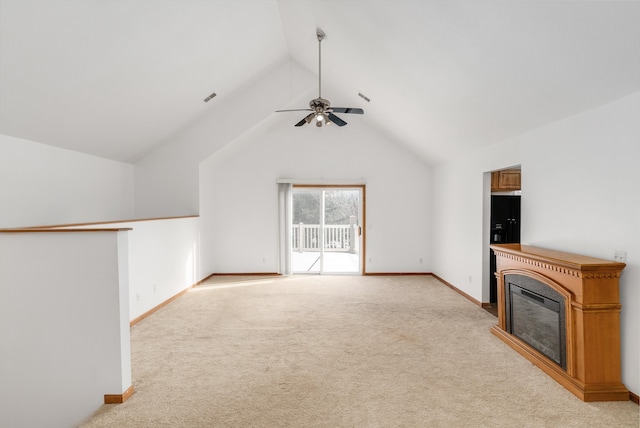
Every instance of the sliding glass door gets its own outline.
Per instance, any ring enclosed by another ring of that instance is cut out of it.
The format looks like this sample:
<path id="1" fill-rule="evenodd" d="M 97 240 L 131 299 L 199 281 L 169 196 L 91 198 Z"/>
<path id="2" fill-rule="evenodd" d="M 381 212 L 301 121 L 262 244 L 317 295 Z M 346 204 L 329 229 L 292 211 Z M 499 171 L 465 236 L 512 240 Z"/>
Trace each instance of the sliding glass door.
<path id="1" fill-rule="evenodd" d="M 341 274 L 362 274 L 362 210 L 363 187 L 323 187 L 293 186 L 293 211 L 291 229 L 291 256 L 293 273 L 322 274 L 328 273 Z"/>

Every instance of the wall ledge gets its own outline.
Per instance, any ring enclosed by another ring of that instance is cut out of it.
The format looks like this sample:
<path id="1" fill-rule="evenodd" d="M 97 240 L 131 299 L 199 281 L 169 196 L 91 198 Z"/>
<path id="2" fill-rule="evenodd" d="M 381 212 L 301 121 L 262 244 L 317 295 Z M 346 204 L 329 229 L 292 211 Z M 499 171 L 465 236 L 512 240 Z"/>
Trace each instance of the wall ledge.
<path id="1" fill-rule="evenodd" d="M 86 232 L 112 232 L 125 231 L 132 230 L 132 228 L 97 228 L 75 229 L 59 229 L 55 228 L 51 229 L 47 228 L 26 228 L 24 229 L 0 229 L 0 233 L 63 233 Z"/>
<path id="2" fill-rule="evenodd" d="M 78 223 L 50 225 L 25 226 L 21 227 L 0 229 L 0 231 L 4 231 L 21 230 L 21 231 L 28 230 L 53 229 L 75 227 L 80 227 L 96 225 L 103 225 L 123 223 L 144 222 L 153 221 L 168 220 L 190 218 L 199 218 L 199 215 L 187 215 L 185 216 L 163 217 L 153 218 L 131 219 L 108 221 Z"/>

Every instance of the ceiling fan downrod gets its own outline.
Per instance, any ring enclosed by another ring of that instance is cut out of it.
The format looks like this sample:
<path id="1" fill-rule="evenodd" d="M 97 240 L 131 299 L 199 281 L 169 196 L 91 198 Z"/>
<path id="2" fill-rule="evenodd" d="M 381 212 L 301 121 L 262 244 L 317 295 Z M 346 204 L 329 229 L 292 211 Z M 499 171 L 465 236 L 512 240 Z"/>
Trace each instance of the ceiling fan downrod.
<path id="1" fill-rule="evenodd" d="M 321 43 L 326 37 L 326 35 L 322 29 L 318 28 L 316 29 L 317 37 L 319 44 L 319 59 L 318 64 L 319 72 L 318 77 L 319 75 L 319 98 L 321 98 L 321 62 L 322 64 L 321 57 Z"/>

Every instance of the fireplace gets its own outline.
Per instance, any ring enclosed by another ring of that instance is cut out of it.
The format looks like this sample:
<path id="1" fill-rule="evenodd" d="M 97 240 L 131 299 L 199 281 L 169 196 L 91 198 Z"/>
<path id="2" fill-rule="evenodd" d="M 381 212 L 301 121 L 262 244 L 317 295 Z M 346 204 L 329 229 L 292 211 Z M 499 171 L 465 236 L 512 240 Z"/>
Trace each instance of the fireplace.
<path id="1" fill-rule="evenodd" d="M 517 274 L 510 274 L 504 276 L 504 283 L 506 330 L 528 344 L 566 370 L 566 325 L 565 300 L 563 296 L 552 288 L 534 278 Z"/>
<path id="2" fill-rule="evenodd" d="M 498 324 L 491 328 L 491 332 L 574 394 L 584 401 L 629 401 L 629 392 L 621 382 L 619 277 L 626 264 L 518 244 L 495 244 L 490 246 L 496 255 L 498 290 Z"/>

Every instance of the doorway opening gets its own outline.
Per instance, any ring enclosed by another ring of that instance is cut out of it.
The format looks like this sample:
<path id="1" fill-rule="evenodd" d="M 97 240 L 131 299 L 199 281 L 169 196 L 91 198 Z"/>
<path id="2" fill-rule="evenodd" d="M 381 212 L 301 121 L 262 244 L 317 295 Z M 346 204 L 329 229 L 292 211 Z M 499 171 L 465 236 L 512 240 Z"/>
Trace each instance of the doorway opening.
<path id="1" fill-rule="evenodd" d="M 364 230 L 364 186 L 324 186 L 294 185 L 292 191 L 291 253 L 292 273 L 297 274 L 363 274 Z"/>
<path id="2" fill-rule="evenodd" d="M 489 215 L 485 219 L 485 229 L 489 239 L 485 242 L 488 259 L 488 281 L 487 279 L 489 304 L 484 304 L 485 308 L 497 316 L 497 280 L 495 276 L 496 266 L 496 258 L 494 252 L 487 247 L 492 244 L 520 243 L 521 217 L 521 176 L 522 172 L 520 165 L 490 172 L 489 210 L 484 211 Z"/>

